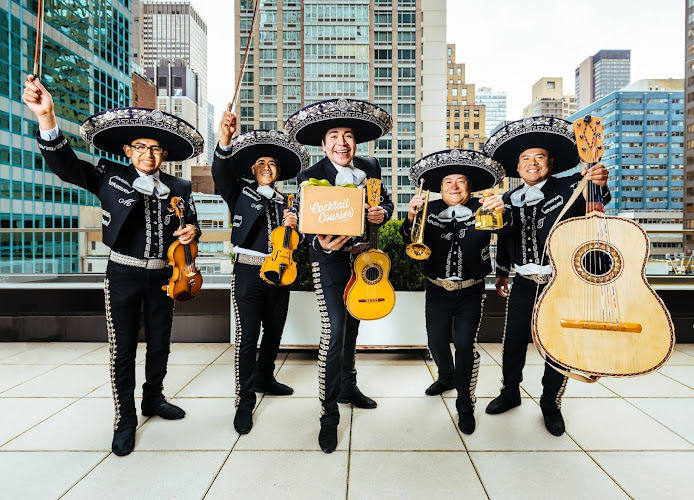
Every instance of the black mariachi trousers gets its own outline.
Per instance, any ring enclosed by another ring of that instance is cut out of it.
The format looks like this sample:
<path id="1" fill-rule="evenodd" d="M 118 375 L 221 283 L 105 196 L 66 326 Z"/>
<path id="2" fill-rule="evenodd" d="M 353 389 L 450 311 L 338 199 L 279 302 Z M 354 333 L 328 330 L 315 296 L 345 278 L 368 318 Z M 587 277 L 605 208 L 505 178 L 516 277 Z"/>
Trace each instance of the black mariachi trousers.
<path id="1" fill-rule="evenodd" d="M 537 283 L 518 274 L 514 279 L 507 305 L 506 323 L 503 344 L 502 368 L 503 376 L 501 393 L 511 399 L 517 399 L 520 395 L 519 384 L 523 381 L 522 372 L 525 363 L 528 344 L 532 339 L 531 327 L 532 315 L 535 304 L 536 291 L 538 296 L 546 285 L 542 284 L 537 292 Z M 543 390 L 540 403 L 543 408 L 550 409 L 561 407 L 561 401 L 568 378 L 561 374 L 546 363 L 542 380 Z"/>
<path id="2" fill-rule="evenodd" d="M 137 427 L 137 418 L 134 395 L 135 383 L 135 361 L 140 321 L 140 310 L 144 311 L 144 325 L 147 348 L 145 370 L 145 382 L 143 386 L 143 400 L 153 401 L 163 398 L 163 381 L 167 371 L 174 307 L 174 301 L 168 297 L 162 288 L 171 276 L 171 268 L 152 270 L 128 266 L 109 261 L 104 286 L 107 325 L 110 354 L 110 365 L 111 383 L 115 409 L 114 430 Z"/>
<path id="3" fill-rule="evenodd" d="M 347 395 L 356 388 L 356 380 L 357 374 L 355 365 L 356 341 L 360 322 L 347 312 L 344 302 L 343 295 L 351 274 L 349 252 L 338 251 L 328 263 L 312 261 L 313 280 L 321 317 L 321 333 L 318 358 L 319 374 L 319 396 L 321 403 L 321 425 L 339 424 L 340 415 L 337 402 L 341 393 Z"/>
<path id="4" fill-rule="evenodd" d="M 236 408 L 243 410 L 253 410 L 256 402 L 256 395 L 254 391 L 256 380 L 265 381 L 272 379 L 282 334 L 286 320 L 290 294 L 290 287 L 272 285 L 262 280 L 259 275 L 260 266 L 235 262 L 231 290 L 235 316 L 236 390 Z M 256 364 L 256 349 L 262 325 L 263 335 Z"/>
<path id="5" fill-rule="evenodd" d="M 473 413 L 476 400 L 475 393 L 480 361 L 480 356 L 476 348 L 476 341 L 481 319 L 484 299 L 484 282 L 459 290 L 449 291 L 427 280 L 425 296 L 425 315 L 429 349 L 437 365 L 440 381 L 457 389 L 458 394 L 456 405 L 458 413 Z M 455 348 L 455 363 L 449 346 L 453 327 L 453 341 Z"/>

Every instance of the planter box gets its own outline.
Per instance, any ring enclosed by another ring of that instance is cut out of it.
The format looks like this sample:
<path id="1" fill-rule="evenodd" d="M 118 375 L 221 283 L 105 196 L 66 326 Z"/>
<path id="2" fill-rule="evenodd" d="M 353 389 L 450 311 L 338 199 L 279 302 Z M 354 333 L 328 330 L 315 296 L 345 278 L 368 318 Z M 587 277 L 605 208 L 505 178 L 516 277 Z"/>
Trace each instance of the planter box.
<path id="1" fill-rule="evenodd" d="M 424 348 L 427 344 L 424 311 L 424 292 L 396 292 L 395 308 L 388 316 L 379 320 L 361 322 L 356 347 L 374 347 Z M 314 292 L 303 292 L 291 291 L 288 315 L 281 342 L 283 348 L 318 348 L 321 326 L 317 300 Z M 234 342 L 235 329 L 234 331 L 233 305 L 230 337 L 230 342 Z"/>

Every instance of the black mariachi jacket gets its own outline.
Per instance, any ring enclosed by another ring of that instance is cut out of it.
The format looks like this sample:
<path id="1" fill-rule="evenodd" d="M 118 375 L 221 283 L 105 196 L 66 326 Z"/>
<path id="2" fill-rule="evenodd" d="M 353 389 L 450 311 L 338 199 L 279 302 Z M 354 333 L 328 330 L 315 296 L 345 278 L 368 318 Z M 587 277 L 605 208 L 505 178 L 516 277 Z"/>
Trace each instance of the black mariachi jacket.
<path id="1" fill-rule="evenodd" d="M 269 252 L 270 232 L 282 224 L 283 213 L 287 206 L 286 202 L 280 203 L 273 202 L 277 211 L 270 216 L 268 209 L 269 200 L 259 194 L 255 189 L 259 186 L 256 182 L 247 180 L 238 176 L 233 167 L 233 162 L 230 151 L 224 151 L 218 145 L 214 157 L 212 168 L 212 174 L 215 185 L 215 191 L 227 202 L 232 218 L 232 228 L 231 241 L 233 245 L 265 253 Z"/>
<path id="2" fill-rule="evenodd" d="M 433 279 L 445 279 L 449 277 L 456 276 L 464 280 L 473 279 L 481 279 L 488 275 L 492 270 L 490 254 L 490 242 L 493 231 L 475 229 L 475 213 L 481 205 L 479 199 L 472 198 L 464 205 L 472 211 L 473 216 L 461 222 L 440 220 L 438 214 L 449 207 L 443 200 L 430 201 L 428 205 L 426 224 L 424 230 L 424 242 L 431 250 L 431 256 L 423 262 L 422 270 L 427 277 Z M 410 244 L 411 238 L 412 223 L 406 217 L 401 227 L 401 233 L 405 242 Z M 504 211 L 503 219 L 505 226 L 510 223 L 510 216 L 508 211 Z"/>
<path id="3" fill-rule="evenodd" d="M 49 169 L 62 180 L 83 188 L 96 195 L 101 202 L 102 214 L 102 242 L 112 248 L 118 239 L 125 222 L 134 207 L 142 205 L 141 200 L 146 197 L 132 187 L 132 182 L 140 176 L 132 164 L 126 166 L 106 160 L 102 158 L 96 166 L 77 157 L 62 133 L 53 141 L 44 141 L 37 130 L 36 136 L 39 147 Z M 166 250 L 177 238 L 172 235 L 179 227 L 179 222 L 170 203 L 171 198 L 178 196 L 184 200 L 186 224 L 195 226 L 197 231 L 195 239 L 199 240 L 201 233 L 194 204 L 191 195 L 191 185 L 190 181 L 169 175 L 160 170 L 160 180 L 171 190 L 167 200 L 161 200 L 163 214 L 159 214 L 162 218 L 164 250 L 162 258 L 166 259 Z M 144 235 L 132 235 L 136 237 L 142 239 Z M 122 239 L 130 239 L 124 234 Z M 142 258 L 142 254 L 132 256 Z"/>
<path id="4" fill-rule="evenodd" d="M 337 170 L 329 159 L 326 157 L 321 160 L 307 169 L 300 172 L 297 176 L 297 181 L 299 185 L 304 181 L 310 178 L 323 179 L 328 180 L 334 187 Z M 331 262 L 344 261 L 349 262 L 349 252 L 341 250 L 326 254 L 318 242 L 314 237 L 316 235 L 309 235 L 310 255 L 312 261 L 323 262 Z M 367 179 L 372 178 L 381 179 L 381 169 L 377 159 L 373 158 L 369 158 L 353 157 L 353 166 L 365 172 Z M 394 207 L 393 203 L 390 199 L 386 188 L 382 184 L 381 193 L 382 200 L 380 205 L 385 211 L 383 225 L 390 219 L 394 211 Z M 343 247 L 343 249 L 350 247 L 357 240 L 353 238 L 351 242 L 347 241 Z M 369 224 L 367 220 L 365 234 L 369 235 Z"/>
<path id="5" fill-rule="evenodd" d="M 508 277 L 511 267 L 515 265 L 522 265 L 530 263 L 539 264 L 543 255 L 544 247 L 550 231 L 560 213 L 582 179 L 581 173 L 577 173 L 571 176 L 563 177 L 549 177 L 541 189 L 546 197 L 534 206 L 517 207 L 512 205 L 510 198 L 512 193 L 523 188 L 524 184 L 515 189 L 504 194 L 503 199 L 507 211 L 512 213 L 513 224 L 504 230 L 499 236 L 497 252 L 497 277 Z M 585 215 L 586 201 L 582 192 L 563 217 L 562 220 Z M 612 199 L 608 189 L 605 185 L 602 189 L 603 204 L 607 204 Z M 546 254 L 541 265 L 547 265 L 549 261 Z M 594 186 L 598 192 L 601 187 Z"/>

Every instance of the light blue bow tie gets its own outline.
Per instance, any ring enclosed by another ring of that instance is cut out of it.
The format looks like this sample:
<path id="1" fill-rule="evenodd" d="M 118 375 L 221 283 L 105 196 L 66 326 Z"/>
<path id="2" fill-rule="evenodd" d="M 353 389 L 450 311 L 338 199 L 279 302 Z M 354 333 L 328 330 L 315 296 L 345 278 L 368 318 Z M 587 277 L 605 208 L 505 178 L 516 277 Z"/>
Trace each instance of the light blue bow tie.
<path id="1" fill-rule="evenodd" d="M 450 206 L 438 214 L 439 220 L 443 222 L 450 222 L 455 219 L 458 223 L 468 219 L 474 215 L 472 211 L 467 207 L 463 205 L 457 205 L 455 206 Z"/>
<path id="2" fill-rule="evenodd" d="M 365 187 L 366 173 L 352 165 L 348 165 L 338 169 L 335 181 L 335 186 L 340 186 L 348 184 L 354 184 L 360 187 Z"/>
<path id="3" fill-rule="evenodd" d="M 276 192 L 273 188 L 267 185 L 259 186 L 256 190 L 257 192 L 269 200 L 272 200 L 278 203 L 282 203 L 284 201 L 284 197 L 280 193 Z"/>
<path id="4" fill-rule="evenodd" d="M 150 195 L 155 194 L 160 199 L 167 199 L 170 192 L 170 189 L 165 184 L 155 177 L 151 175 L 147 175 L 143 176 L 140 176 L 133 182 L 132 187 L 142 194 Z M 154 192 L 156 187 L 156 193 Z"/>
<path id="5" fill-rule="evenodd" d="M 529 206 L 533 206 L 545 198 L 544 193 L 538 188 L 534 186 L 530 186 L 526 185 L 521 189 L 513 193 L 510 198 L 513 206 L 521 207 L 527 204 Z"/>

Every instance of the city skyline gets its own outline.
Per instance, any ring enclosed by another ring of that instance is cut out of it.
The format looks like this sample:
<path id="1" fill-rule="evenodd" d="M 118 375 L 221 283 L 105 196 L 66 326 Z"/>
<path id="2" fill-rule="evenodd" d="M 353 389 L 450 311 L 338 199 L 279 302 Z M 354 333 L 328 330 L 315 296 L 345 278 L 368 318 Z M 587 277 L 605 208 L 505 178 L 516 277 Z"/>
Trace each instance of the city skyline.
<path id="1" fill-rule="evenodd" d="M 530 101 L 532 84 L 544 75 L 562 76 L 567 84 L 566 92 L 573 95 L 574 69 L 589 56 L 604 48 L 632 50 L 632 81 L 647 78 L 683 78 L 683 56 L 684 34 L 681 28 L 684 12 L 682 2 L 665 2 L 658 5 L 658 17 L 647 14 L 652 3 L 645 0 L 614 0 L 610 2 L 586 0 L 580 10 L 568 9 L 569 3 L 548 5 L 540 0 L 530 0 L 520 3 L 503 0 L 467 0 L 463 2 L 447 1 L 447 42 L 458 45 L 459 61 L 466 64 L 467 79 L 479 86 L 507 92 L 507 120 L 520 119 L 524 108 Z M 238 52 L 233 35 L 234 2 L 218 0 L 189 0 L 209 25 L 209 100 L 215 107 L 215 120 L 217 124 L 226 105 L 231 99 L 235 83 L 234 72 L 234 53 Z M 536 26 L 546 30 L 550 44 L 531 35 Z M 573 21 L 568 30 L 562 30 L 568 23 L 555 21 L 568 17 Z M 583 26 L 590 36 L 570 36 L 579 33 Z M 459 19 L 465 19 L 465 30 L 455 24 Z M 529 53 L 533 56 L 532 67 L 526 69 Z M 485 47 L 479 48 L 479 40 L 485 40 Z M 518 19 L 528 20 L 518 27 Z"/>

